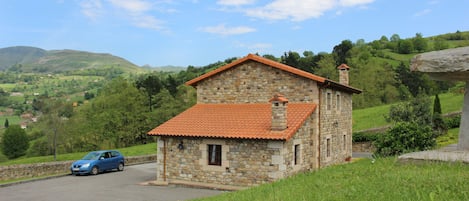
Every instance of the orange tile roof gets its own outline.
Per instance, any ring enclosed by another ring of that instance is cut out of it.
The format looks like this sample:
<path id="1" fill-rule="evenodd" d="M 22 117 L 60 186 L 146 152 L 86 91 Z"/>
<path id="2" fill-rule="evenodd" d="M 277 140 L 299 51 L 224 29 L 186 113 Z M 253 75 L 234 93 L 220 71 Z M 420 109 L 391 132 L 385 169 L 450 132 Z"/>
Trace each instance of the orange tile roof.
<path id="1" fill-rule="evenodd" d="M 289 103 L 287 107 L 287 124 L 288 128 L 282 131 L 271 131 L 271 104 L 257 103 L 259 104 L 197 104 L 173 118 L 148 132 L 148 135 L 159 136 L 201 137 L 220 138 L 255 139 L 287 140 L 291 138 L 313 112 L 316 108 L 316 104 L 306 103 Z"/>
<path id="2" fill-rule="evenodd" d="M 248 54 L 247 56 L 240 59 L 236 60 L 231 63 L 221 67 L 202 75 L 187 82 L 185 83 L 188 85 L 194 86 L 195 85 L 200 81 L 231 68 L 246 61 L 251 60 L 259 62 L 269 66 L 283 70 L 315 81 L 322 83 L 327 79 L 298 69 L 278 62 L 259 56 L 252 54 Z"/>

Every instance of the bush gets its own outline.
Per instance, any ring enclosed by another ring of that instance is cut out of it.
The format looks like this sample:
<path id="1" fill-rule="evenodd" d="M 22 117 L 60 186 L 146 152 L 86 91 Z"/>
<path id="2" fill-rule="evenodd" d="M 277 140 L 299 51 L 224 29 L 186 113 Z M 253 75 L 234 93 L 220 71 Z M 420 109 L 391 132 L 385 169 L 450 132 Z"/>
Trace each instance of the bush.
<path id="1" fill-rule="evenodd" d="M 48 142 L 46 137 L 43 137 L 38 139 L 33 142 L 31 147 L 27 150 L 27 155 L 28 157 L 39 156 L 43 156 L 52 154 L 54 153 L 51 153 Z"/>
<path id="2" fill-rule="evenodd" d="M 433 135 L 432 129 L 430 126 L 420 125 L 416 123 L 410 122 L 398 122 L 395 126 L 391 127 L 385 134 L 379 135 L 377 139 L 374 144 L 376 148 L 375 155 L 380 156 L 392 156 L 410 152 L 426 150 L 430 149 L 436 146 L 436 141 Z"/>
<path id="3" fill-rule="evenodd" d="M 450 129 L 454 128 L 458 128 L 460 126 L 461 116 L 462 115 L 458 115 L 450 117 L 445 117 L 444 120 L 445 123 L 447 128 Z"/>
<path id="4" fill-rule="evenodd" d="M 358 132 L 354 132 L 352 136 L 352 141 L 355 142 L 374 142 L 379 137 L 377 136 L 382 134 L 378 133 L 370 133 Z"/>
<path id="5" fill-rule="evenodd" d="M 29 144 L 29 140 L 27 135 L 25 131 L 18 125 L 13 125 L 8 128 L 7 128 L 4 133 L 2 140 L 3 147 L 2 147 L 4 155 L 6 156 L 10 159 L 18 158 L 19 157 L 25 155 L 27 148 L 28 150 Z"/>

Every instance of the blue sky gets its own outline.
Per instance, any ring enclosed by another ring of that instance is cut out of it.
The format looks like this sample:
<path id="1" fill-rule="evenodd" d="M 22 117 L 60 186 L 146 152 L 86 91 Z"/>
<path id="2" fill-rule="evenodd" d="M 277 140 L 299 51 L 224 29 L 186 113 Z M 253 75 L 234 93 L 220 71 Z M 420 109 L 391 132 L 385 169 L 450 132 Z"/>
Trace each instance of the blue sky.
<path id="1" fill-rule="evenodd" d="M 424 37 L 452 32 L 469 30 L 469 0 L 276 0 L 272 1 L 258 0 L 220 0 L 216 1 L 196 0 L 37 0 L 0 0 L 0 48 L 12 46 L 32 46 L 50 50 L 70 49 L 102 53 L 108 53 L 124 58 L 139 66 L 147 64 L 153 66 L 173 65 L 186 67 L 189 65 L 202 66 L 233 57 L 243 57 L 249 53 L 270 54 L 279 57 L 286 51 L 295 51 L 301 53 L 306 50 L 315 52 L 331 52 L 334 46 L 347 38 L 353 42 L 363 38 L 366 42 L 378 39 L 383 35 L 389 37 L 393 34 L 397 34 L 402 38 L 409 38 L 420 32 Z"/>

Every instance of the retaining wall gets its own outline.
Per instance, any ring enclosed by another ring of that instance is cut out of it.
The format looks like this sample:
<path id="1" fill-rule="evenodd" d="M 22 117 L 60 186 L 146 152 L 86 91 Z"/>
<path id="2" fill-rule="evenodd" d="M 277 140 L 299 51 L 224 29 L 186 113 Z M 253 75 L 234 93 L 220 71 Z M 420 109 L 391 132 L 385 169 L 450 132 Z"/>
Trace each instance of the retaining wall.
<path id="1" fill-rule="evenodd" d="M 0 181 L 12 180 L 16 179 L 25 178 L 32 178 L 51 175 L 70 174 L 70 167 L 73 161 L 62 161 L 60 162 L 50 162 L 44 163 L 26 164 L 16 165 L 0 166 Z M 156 162 L 156 154 L 154 155 L 128 157 L 125 158 L 125 166 L 140 164 L 145 163 Z"/>

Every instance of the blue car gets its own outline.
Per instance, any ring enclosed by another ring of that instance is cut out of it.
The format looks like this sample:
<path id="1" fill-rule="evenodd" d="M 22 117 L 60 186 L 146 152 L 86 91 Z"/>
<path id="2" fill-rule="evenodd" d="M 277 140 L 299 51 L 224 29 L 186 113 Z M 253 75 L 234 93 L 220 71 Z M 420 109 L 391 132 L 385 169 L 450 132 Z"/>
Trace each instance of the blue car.
<path id="1" fill-rule="evenodd" d="M 124 157 L 120 152 L 113 150 L 103 150 L 99 151 L 94 151 L 89 153 L 84 157 L 80 160 L 73 163 L 70 168 L 72 175 L 78 175 L 87 174 L 96 175 L 101 172 L 113 170 L 115 169 L 119 171 L 123 171 L 125 162 Z"/>

